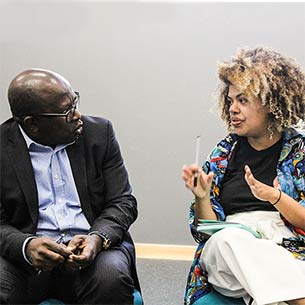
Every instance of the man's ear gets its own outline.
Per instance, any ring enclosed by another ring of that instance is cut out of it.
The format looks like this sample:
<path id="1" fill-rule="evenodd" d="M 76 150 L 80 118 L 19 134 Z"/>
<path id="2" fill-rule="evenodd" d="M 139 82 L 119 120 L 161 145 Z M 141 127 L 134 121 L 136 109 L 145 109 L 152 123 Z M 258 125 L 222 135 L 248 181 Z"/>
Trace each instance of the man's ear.
<path id="1" fill-rule="evenodd" d="M 24 127 L 29 133 L 34 134 L 38 132 L 39 131 L 39 127 L 37 123 L 37 120 L 32 116 L 27 116 L 23 118 L 23 123 Z"/>

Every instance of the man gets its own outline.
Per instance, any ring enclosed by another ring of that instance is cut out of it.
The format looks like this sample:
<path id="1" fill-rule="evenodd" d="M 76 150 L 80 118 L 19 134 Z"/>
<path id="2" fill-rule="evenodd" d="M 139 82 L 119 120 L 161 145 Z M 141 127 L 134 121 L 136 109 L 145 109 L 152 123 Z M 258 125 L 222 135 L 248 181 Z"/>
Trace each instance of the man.
<path id="1" fill-rule="evenodd" d="M 29 69 L 14 77 L 9 87 L 8 98 L 13 117 L 1 125 L 1 163 L 0 250 L 0 300 L 1 304 L 15 304 L 38 303 L 49 297 L 58 298 L 68 303 L 93 304 L 133 304 L 132 294 L 135 287 L 139 289 L 135 266 L 134 244 L 127 230 L 137 217 L 137 208 L 136 199 L 132 196 L 127 174 L 116 138 L 110 122 L 102 118 L 82 116 L 78 108 L 80 98 L 79 93 L 74 91 L 68 81 L 58 74 L 51 71 L 39 69 Z"/>

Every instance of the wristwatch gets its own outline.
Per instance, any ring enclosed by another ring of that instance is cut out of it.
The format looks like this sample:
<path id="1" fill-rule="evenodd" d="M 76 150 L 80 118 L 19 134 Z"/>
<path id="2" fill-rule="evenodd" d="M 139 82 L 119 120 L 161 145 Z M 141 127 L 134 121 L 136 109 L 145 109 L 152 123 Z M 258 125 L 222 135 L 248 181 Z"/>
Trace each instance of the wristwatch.
<path id="1" fill-rule="evenodd" d="M 98 232 L 99 231 L 93 231 L 88 234 L 90 235 L 94 234 L 99 236 L 102 240 L 102 248 L 103 250 L 107 250 L 110 246 L 111 244 L 111 240 L 106 234 Z"/>
<path id="2" fill-rule="evenodd" d="M 109 237 L 108 236 L 104 234 L 103 234 L 98 235 L 102 238 L 102 246 L 103 250 L 107 250 L 110 246 L 111 245 L 111 241 Z"/>

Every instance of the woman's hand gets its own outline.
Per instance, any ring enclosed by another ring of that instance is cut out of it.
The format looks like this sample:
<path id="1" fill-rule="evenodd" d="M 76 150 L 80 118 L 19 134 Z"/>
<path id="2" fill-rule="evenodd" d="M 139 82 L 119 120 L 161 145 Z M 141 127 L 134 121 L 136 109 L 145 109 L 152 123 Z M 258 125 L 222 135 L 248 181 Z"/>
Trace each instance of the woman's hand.
<path id="1" fill-rule="evenodd" d="M 305 230 L 305 208 L 298 202 L 283 192 L 281 193 L 278 188 L 279 184 L 277 178 L 274 179 L 273 184 L 274 187 L 269 186 L 255 179 L 249 167 L 246 164 L 245 169 L 245 178 L 250 188 L 253 195 L 257 198 L 264 201 L 269 201 L 286 219 L 289 223 L 298 228 Z"/>
<path id="2" fill-rule="evenodd" d="M 250 188 L 251 191 L 254 196 L 258 199 L 264 201 L 268 201 L 272 203 L 276 202 L 280 194 L 278 187 L 279 186 L 277 178 L 273 181 L 274 188 L 261 182 L 256 179 L 255 178 L 252 173 L 248 165 L 246 165 L 245 168 L 245 179 Z"/>
<path id="3" fill-rule="evenodd" d="M 184 165 L 182 168 L 182 178 L 185 182 L 185 186 L 192 191 L 195 196 L 199 199 L 202 199 L 206 197 L 209 197 L 210 191 L 211 186 L 213 178 L 213 171 L 208 174 L 202 171 L 202 169 L 197 165 L 193 164 L 189 166 Z M 199 174 L 198 175 L 197 186 L 194 186 L 195 173 Z"/>

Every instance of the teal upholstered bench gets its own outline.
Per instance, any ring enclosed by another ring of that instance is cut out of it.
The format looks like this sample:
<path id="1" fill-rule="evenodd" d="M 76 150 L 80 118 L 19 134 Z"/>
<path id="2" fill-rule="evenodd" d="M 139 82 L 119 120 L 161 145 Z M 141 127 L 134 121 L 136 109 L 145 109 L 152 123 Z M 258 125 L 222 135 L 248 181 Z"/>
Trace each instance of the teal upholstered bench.
<path id="1" fill-rule="evenodd" d="M 196 301 L 193 305 L 245 305 L 245 304 L 242 298 L 235 299 L 237 298 L 226 297 L 218 293 L 214 290 L 209 293 L 203 296 Z"/>
<path id="2" fill-rule="evenodd" d="M 143 302 L 142 297 L 139 291 L 135 289 L 133 294 L 134 298 L 134 305 L 143 305 Z"/>
<path id="3" fill-rule="evenodd" d="M 38 304 L 41 305 L 64 305 L 66 304 L 61 301 L 56 299 L 48 299 Z M 133 294 L 134 298 L 134 305 L 143 305 L 143 302 L 142 297 L 139 291 L 135 289 Z"/>

